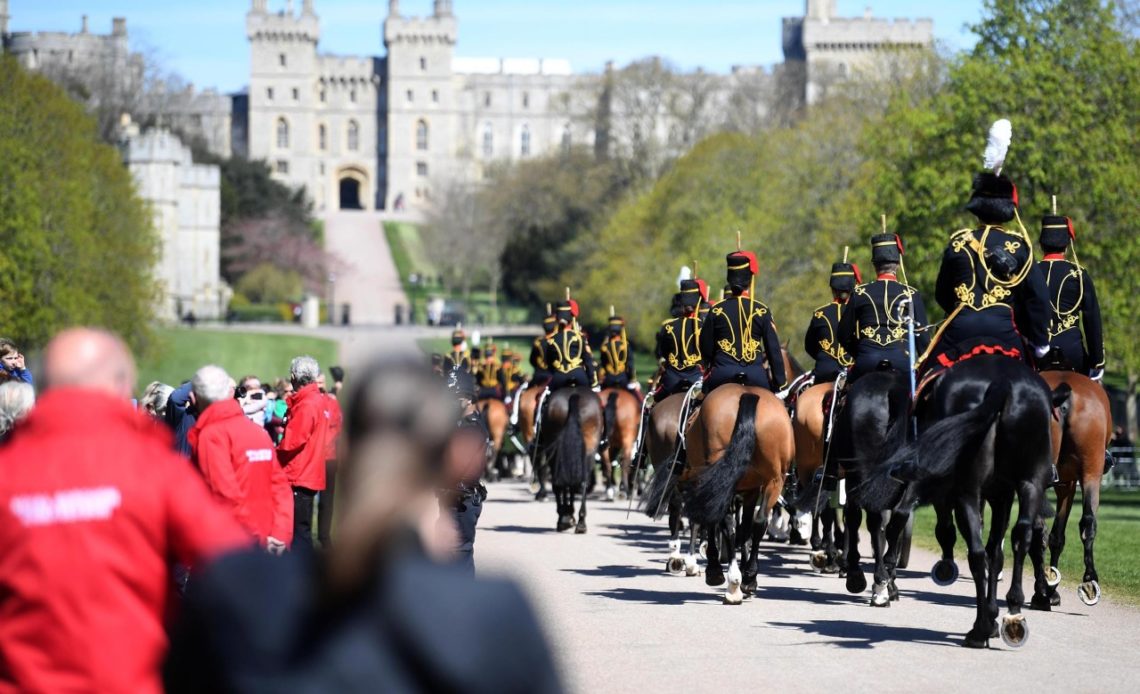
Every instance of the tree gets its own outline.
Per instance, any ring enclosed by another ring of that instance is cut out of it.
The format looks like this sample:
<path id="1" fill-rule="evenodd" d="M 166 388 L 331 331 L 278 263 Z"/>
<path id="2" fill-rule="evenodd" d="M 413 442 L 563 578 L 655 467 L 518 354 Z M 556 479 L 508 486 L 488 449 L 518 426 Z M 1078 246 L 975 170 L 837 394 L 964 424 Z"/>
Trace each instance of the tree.
<path id="1" fill-rule="evenodd" d="M 152 273 L 158 258 L 158 242 L 149 211 L 136 192 L 132 179 L 115 147 L 99 143 L 97 122 L 47 78 L 26 73 L 11 57 L 0 57 L 0 218 L 0 297 L 0 324 L 4 333 L 23 345 L 41 346 L 59 329 L 72 325 L 102 326 L 121 335 L 136 349 L 145 346 L 158 295 Z"/>

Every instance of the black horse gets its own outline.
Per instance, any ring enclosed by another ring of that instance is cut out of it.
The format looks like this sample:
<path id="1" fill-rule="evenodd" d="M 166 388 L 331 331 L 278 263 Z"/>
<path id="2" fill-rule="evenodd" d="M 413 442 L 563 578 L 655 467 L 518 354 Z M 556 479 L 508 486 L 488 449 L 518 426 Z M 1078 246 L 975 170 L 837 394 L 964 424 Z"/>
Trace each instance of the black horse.
<path id="1" fill-rule="evenodd" d="M 578 534 L 586 533 L 586 492 L 594 473 L 594 464 L 603 432 L 603 411 L 600 401 L 590 389 L 581 387 L 570 387 L 557 390 L 549 396 L 539 435 L 536 459 L 542 464 L 549 464 L 558 516 L 556 530 L 561 531 L 574 527 Z M 579 493 L 582 498 L 576 527 L 573 520 L 575 498 Z"/>
<path id="2" fill-rule="evenodd" d="M 910 396 L 909 380 L 905 374 L 892 370 L 867 373 L 849 388 L 845 405 L 840 413 L 830 457 L 843 467 L 849 495 L 844 511 L 846 539 L 846 589 L 853 594 L 863 593 L 868 582 L 860 565 L 859 532 L 863 511 L 867 510 L 867 525 L 875 567 L 870 605 L 877 607 L 890 607 L 890 602 L 899 599 L 895 582 L 901 539 L 910 515 L 910 508 L 897 507 L 887 511 L 877 508 L 861 508 L 859 490 L 867 474 L 879 466 L 905 443 L 910 420 Z"/>
<path id="3" fill-rule="evenodd" d="M 963 646 L 975 648 L 989 647 L 989 639 L 1000 635 L 1009 646 L 1022 646 L 1029 632 L 1021 610 L 1024 603 L 1022 576 L 1026 553 L 1033 559 L 1036 584 L 1044 590 L 1042 525 L 1036 523 L 1042 507 L 1045 487 L 1051 477 L 1052 445 L 1051 432 L 1052 393 L 1041 377 L 1023 362 L 1000 355 L 980 355 L 957 364 L 941 376 L 919 408 L 921 434 L 916 444 L 908 445 L 871 473 L 858 492 L 862 504 L 869 509 L 908 509 L 916 503 L 934 503 L 941 513 L 936 534 L 945 556 L 951 557 L 955 537 L 950 510 L 967 545 L 969 567 L 975 583 L 977 612 L 973 628 L 967 634 Z M 1019 503 L 1018 516 L 1011 535 L 1014 565 L 1006 600 L 1009 614 L 998 628 L 997 584 L 1003 561 L 1002 540 L 1008 527 L 1015 494 Z M 992 514 L 988 542 L 982 540 L 982 502 L 990 503 Z"/>

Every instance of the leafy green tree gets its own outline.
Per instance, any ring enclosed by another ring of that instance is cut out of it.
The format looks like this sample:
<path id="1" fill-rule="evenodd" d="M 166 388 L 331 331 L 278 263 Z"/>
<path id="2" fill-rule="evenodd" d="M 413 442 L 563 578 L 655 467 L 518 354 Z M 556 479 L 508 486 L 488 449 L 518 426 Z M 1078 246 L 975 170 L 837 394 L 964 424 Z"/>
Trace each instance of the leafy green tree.
<path id="1" fill-rule="evenodd" d="M 0 331 L 25 346 L 42 346 L 59 329 L 72 325 L 102 326 L 123 335 L 135 348 L 145 346 L 158 294 L 152 273 L 158 257 L 158 242 L 149 211 L 138 193 L 117 149 L 101 143 L 94 119 L 47 78 L 26 73 L 12 58 L 0 56 L 0 247 Z"/>

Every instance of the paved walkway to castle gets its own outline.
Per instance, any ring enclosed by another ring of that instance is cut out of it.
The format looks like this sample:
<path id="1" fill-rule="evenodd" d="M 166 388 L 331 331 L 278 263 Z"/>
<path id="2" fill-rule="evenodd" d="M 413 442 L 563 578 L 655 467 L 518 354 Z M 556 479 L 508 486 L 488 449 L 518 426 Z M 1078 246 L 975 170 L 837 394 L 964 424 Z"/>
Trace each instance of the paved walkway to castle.
<path id="1" fill-rule="evenodd" d="M 1137 651 L 1140 611 L 1105 600 L 1095 607 L 1085 607 L 1066 584 L 1062 606 L 1051 613 L 1027 612 L 1030 636 L 1025 646 L 1013 652 L 995 638 L 990 651 L 967 650 L 957 645 L 974 620 L 973 584 L 962 561 L 963 577 L 951 588 L 937 588 L 926 574 L 936 557 L 916 549 L 898 581 L 902 599 L 887 610 L 868 607 L 867 596 L 848 595 L 840 579 L 811 572 L 805 548 L 762 544 L 759 594 L 739 607 L 721 605 L 720 591 L 705 586 L 702 578 L 671 577 L 664 572 L 668 529 L 636 513 L 626 520 L 626 503 L 597 501 L 589 504 L 589 535 L 556 534 L 553 503 L 537 504 L 524 484 L 492 484 L 475 543 L 479 573 L 508 574 L 521 582 L 542 618 L 567 682 L 577 692 L 813 692 L 817 691 L 936 692 L 1009 691 L 1076 692 L 1134 691 L 1140 678 L 1140 655 Z"/>
<path id="2" fill-rule="evenodd" d="M 325 218 L 325 248 L 343 263 L 336 275 L 334 299 L 338 306 L 347 303 L 351 305 L 351 319 L 354 324 L 374 324 L 387 325 L 395 323 L 395 306 L 402 305 L 405 311 L 408 304 L 382 228 L 383 217 L 379 212 L 335 212 Z"/>

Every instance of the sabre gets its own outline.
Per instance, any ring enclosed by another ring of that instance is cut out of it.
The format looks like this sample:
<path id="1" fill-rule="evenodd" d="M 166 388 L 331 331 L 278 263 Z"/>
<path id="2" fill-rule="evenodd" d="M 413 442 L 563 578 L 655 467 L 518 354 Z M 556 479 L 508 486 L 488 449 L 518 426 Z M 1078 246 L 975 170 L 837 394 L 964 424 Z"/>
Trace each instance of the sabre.
<path id="1" fill-rule="evenodd" d="M 909 381 L 909 390 L 912 413 L 911 418 L 911 434 L 917 441 L 917 420 L 913 413 L 913 405 L 916 392 L 916 346 L 914 312 L 914 304 L 912 298 L 908 296 L 903 299 L 899 306 L 901 320 L 901 311 L 906 308 L 906 316 L 908 341 Z"/>

